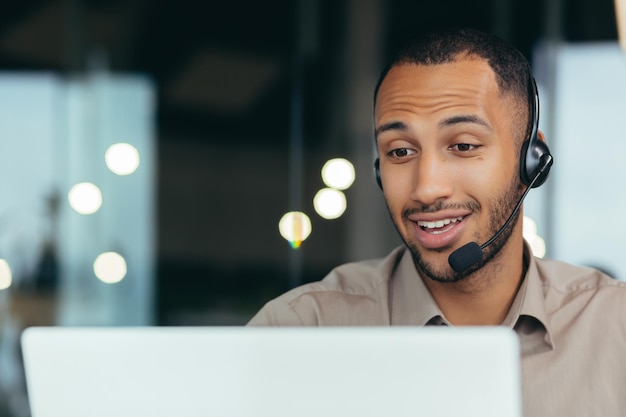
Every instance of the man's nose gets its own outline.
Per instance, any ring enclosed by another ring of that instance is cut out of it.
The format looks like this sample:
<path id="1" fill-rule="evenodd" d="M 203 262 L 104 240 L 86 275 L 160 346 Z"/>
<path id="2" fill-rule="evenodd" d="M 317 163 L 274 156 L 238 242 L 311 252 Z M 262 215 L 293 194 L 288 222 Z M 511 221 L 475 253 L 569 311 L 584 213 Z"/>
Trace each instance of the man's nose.
<path id="1" fill-rule="evenodd" d="M 440 200 L 451 197 L 453 190 L 453 181 L 451 180 L 450 163 L 445 156 L 437 153 L 422 153 L 416 162 L 413 181 L 413 188 L 411 194 L 411 198 L 415 201 L 423 205 L 431 205 Z"/>

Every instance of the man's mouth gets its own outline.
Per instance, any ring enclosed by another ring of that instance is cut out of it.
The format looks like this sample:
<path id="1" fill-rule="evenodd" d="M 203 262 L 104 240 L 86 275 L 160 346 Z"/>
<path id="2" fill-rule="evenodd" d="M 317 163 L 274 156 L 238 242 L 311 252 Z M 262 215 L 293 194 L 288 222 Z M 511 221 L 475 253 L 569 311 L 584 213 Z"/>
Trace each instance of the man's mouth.
<path id="1" fill-rule="evenodd" d="M 454 227 L 454 224 L 463 220 L 463 216 L 452 218 L 448 218 L 435 221 L 418 221 L 417 224 L 421 229 L 433 234 L 437 234 L 444 233 Z"/>

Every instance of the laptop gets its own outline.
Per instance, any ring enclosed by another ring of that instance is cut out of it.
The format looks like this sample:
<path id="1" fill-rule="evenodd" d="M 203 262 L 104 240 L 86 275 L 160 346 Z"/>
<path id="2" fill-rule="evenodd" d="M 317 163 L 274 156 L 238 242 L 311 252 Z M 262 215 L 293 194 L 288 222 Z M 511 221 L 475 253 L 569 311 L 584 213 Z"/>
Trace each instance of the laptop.
<path id="1" fill-rule="evenodd" d="M 403 327 L 252 328 L 248 327 L 147 327 L 127 328 L 34 327 L 24 330 L 21 341 L 32 417 L 173 417 L 198 416 L 253 417 L 440 416 L 521 417 L 521 403 L 519 343 L 515 332 L 503 327 L 450 328 L 440 326 L 427 328 Z"/>

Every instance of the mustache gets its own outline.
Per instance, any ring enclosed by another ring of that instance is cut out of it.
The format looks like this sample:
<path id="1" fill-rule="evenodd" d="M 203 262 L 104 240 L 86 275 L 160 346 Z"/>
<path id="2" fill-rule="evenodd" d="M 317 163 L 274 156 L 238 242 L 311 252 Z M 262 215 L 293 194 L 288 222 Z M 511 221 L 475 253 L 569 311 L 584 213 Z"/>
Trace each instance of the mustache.
<path id="1" fill-rule="evenodd" d="M 470 201 L 462 203 L 451 203 L 445 204 L 439 200 L 436 204 L 426 205 L 420 207 L 416 207 L 405 209 L 403 212 L 403 217 L 406 218 L 415 214 L 434 213 L 445 210 L 465 210 L 473 212 L 480 212 L 481 207 L 478 203 L 474 201 Z"/>

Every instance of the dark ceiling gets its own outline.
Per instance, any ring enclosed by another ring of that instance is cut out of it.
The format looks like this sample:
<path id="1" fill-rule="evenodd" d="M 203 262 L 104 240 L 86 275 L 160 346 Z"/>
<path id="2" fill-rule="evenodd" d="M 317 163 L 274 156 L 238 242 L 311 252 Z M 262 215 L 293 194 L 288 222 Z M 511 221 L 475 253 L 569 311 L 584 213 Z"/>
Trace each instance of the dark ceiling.
<path id="1" fill-rule="evenodd" d="M 73 73 L 104 63 L 113 71 L 146 73 L 154 82 L 159 95 L 158 120 L 161 140 L 183 140 L 202 141 L 221 140 L 256 141 L 268 146 L 283 146 L 288 140 L 291 90 L 293 85 L 298 28 L 308 23 L 316 38 L 316 53 L 298 69 L 303 78 L 305 130 L 315 137 L 328 116 L 324 110 L 329 94 L 330 62 L 336 55 L 350 7 L 359 7 L 359 1 L 331 0 L 303 1 L 313 12 L 298 19 L 297 0 L 254 1 L 250 0 L 213 1 L 173 0 L 24 0 L 4 3 L 0 17 L 0 68 L 7 70 L 49 70 Z M 568 41 L 584 41 L 617 39 L 613 0 L 586 1 L 582 0 L 473 0 L 390 0 L 381 2 L 385 15 L 385 50 L 391 50 L 404 38 L 429 29 L 442 26 L 468 26 L 494 31 L 507 38 L 529 56 L 534 42 L 553 33 Z"/>

